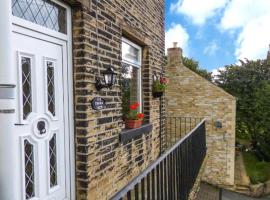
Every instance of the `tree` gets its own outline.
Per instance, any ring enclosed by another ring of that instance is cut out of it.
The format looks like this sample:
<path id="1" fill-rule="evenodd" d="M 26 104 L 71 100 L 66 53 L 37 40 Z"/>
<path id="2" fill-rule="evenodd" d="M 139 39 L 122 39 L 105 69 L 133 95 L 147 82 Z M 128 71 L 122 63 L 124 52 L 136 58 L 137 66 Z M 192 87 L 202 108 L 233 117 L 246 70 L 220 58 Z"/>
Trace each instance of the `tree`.
<path id="1" fill-rule="evenodd" d="M 260 157 L 265 159 L 270 162 L 270 108 L 269 110 L 270 102 L 270 84 L 266 82 L 265 82 L 260 89 L 256 92 L 255 97 L 256 97 L 255 102 L 255 108 L 257 116 L 256 117 L 259 121 L 257 130 L 257 134 L 256 138 L 257 142 L 256 144 L 255 142 L 256 148 Z"/>
<path id="2" fill-rule="evenodd" d="M 199 62 L 195 60 L 192 58 L 183 57 L 183 64 L 191 70 L 198 74 L 209 81 L 212 81 L 212 73 L 211 73 L 204 69 L 201 69 L 199 65 Z"/>
<path id="3" fill-rule="evenodd" d="M 270 142 L 269 140 L 270 126 L 270 67 L 269 63 L 265 60 L 261 60 L 253 61 L 245 60 L 247 61 L 241 61 L 241 65 L 234 65 L 226 66 L 224 70 L 220 71 L 220 73 L 217 78 L 216 84 L 237 98 L 236 130 L 237 137 L 243 138 L 249 138 L 252 142 L 253 146 L 261 152 L 263 145 L 265 149 L 270 150 Z M 270 152 L 269 154 L 269 160 L 270 158 Z M 266 152 L 266 150 L 262 151 Z M 269 143 L 268 145 L 267 140 Z"/>

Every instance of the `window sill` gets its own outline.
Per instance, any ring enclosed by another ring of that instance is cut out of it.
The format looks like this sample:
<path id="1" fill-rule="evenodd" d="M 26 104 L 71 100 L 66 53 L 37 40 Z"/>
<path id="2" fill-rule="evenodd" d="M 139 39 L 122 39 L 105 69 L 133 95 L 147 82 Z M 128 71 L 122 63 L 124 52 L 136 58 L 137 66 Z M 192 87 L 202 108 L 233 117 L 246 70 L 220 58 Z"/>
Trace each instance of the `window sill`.
<path id="1" fill-rule="evenodd" d="M 144 124 L 146 125 L 142 125 L 140 128 L 132 129 L 126 129 L 122 130 L 122 132 L 120 134 L 120 141 L 121 143 L 125 143 L 135 138 L 141 137 L 144 134 L 149 134 L 152 130 L 153 127 L 152 124 Z"/>

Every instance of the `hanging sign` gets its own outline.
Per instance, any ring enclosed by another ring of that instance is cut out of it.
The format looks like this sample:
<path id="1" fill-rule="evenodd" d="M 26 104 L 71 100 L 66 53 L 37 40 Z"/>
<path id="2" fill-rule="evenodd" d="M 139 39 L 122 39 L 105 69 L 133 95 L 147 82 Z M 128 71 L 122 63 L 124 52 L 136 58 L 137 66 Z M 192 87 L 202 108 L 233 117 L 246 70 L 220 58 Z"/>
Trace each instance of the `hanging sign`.
<path id="1" fill-rule="evenodd" d="M 101 110 L 106 108 L 106 103 L 105 99 L 104 99 L 100 97 L 96 97 L 92 100 L 91 104 L 93 109 L 96 110 Z"/>

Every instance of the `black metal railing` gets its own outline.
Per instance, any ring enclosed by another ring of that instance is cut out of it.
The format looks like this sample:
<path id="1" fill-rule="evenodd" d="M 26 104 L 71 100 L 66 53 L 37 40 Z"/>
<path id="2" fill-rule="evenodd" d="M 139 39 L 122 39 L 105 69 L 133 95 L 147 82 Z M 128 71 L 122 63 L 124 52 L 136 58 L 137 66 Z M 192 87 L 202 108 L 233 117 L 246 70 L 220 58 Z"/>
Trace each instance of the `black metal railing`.
<path id="1" fill-rule="evenodd" d="M 167 149 L 174 145 L 177 141 L 185 136 L 199 123 L 203 120 L 203 118 L 199 118 L 183 117 L 166 117 L 166 124 L 165 129 L 166 127 L 165 142 L 165 148 Z"/>
<path id="2" fill-rule="evenodd" d="M 205 121 L 204 119 L 187 134 L 178 141 L 155 161 L 145 170 L 131 181 L 131 182 L 111 198 L 111 200 L 127 199 L 128 200 L 177 200 L 187 200 L 190 192 L 195 182 L 204 159 L 206 154 Z"/>

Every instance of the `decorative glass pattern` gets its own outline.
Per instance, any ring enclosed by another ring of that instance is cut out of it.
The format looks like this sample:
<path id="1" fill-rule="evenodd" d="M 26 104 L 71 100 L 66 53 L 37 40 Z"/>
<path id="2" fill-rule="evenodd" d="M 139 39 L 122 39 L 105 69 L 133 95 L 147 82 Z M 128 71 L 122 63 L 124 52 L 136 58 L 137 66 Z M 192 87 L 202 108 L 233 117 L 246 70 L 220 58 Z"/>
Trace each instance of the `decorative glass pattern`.
<path id="1" fill-rule="evenodd" d="M 13 15 L 26 20 L 53 30 L 63 33 L 67 34 L 67 24 L 66 9 L 59 5 L 49 0 L 12 0 L 12 13 Z"/>
<path id="2" fill-rule="evenodd" d="M 47 84 L 48 106 L 48 111 L 51 112 L 52 115 L 55 116 L 55 90 L 54 73 L 54 67 L 53 62 L 49 62 L 48 60 L 47 65 Z"/>
<path id="3" fill-rule="evenodd" d="M 27 200 L 33 198 L 35 195 L 35 184 L 34 165 L 34 148 L 32 144 L 27 140 L 24 140 L 24 147 L 25 165 L 25 197 Z"/>
<path id="4" fill-rule="evenodd" d="M 49 142 L 49 153 L 50 159 L 49 157 L 50 163 L 50 186 L 51 188 L 57 185 L 57 157 L 56 140 L 56 134 L 54 134 L 54 135 Z"/>
<path id="5" fill-rule="evenodd" d="M 22 77 L 22 86 L 23 104 L 23 119 L 26 119 L 28 115 L 32 112 L 32 100 L 31 83 L 31 59 L 27 57 L 21 57 Z"/>

